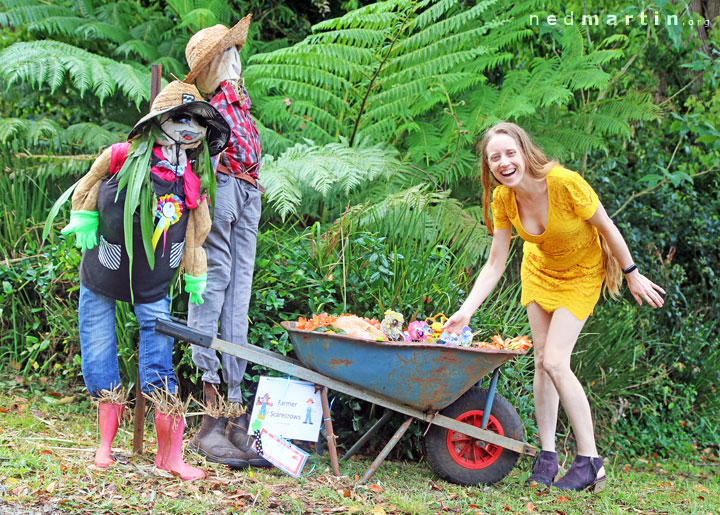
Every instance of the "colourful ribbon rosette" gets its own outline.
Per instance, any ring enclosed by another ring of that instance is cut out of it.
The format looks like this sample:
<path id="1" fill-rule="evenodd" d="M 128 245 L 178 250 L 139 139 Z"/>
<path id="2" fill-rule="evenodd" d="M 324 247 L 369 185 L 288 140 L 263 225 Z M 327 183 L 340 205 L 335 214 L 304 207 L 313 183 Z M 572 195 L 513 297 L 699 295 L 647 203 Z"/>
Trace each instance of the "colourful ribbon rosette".
<path id="1" fill-rule="evenodd" d="M 183 210 L 182 202 L 178 196 L 174 194 L 168 194 L 160 197 L 157 204 L 156 215 L 158 219 L 152 238 L 153 251 L 155 250 L 161 235 L 163 236 L 163 252 L 164 254 L 168 228 L 175 223 L 181 218 Z"/>

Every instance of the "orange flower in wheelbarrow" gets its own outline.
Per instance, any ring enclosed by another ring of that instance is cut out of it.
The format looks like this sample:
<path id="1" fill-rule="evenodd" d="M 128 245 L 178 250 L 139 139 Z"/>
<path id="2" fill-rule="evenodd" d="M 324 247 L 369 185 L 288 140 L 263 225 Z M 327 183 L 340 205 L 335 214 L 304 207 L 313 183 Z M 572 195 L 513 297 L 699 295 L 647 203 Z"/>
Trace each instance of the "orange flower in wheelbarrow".
<path id="1" fill-rule="evenodd" d="M 532 347 L 532 342 L 527 335 L 518 336 L 514 338 L 509 338 L 505 339 L 499 334 L 497 334 L 492 337 L 490 342 L 473 342 L 473 346 L 483 349 L 512 350 L 526 350 Z"/>

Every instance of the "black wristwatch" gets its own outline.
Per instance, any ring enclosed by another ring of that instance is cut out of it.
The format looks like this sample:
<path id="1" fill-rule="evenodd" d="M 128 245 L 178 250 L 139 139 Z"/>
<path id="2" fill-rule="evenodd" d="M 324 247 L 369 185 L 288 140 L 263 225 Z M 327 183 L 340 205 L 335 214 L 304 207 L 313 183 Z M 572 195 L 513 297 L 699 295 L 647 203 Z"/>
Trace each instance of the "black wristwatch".
<path id="1" fill-rule="evenodd" d="M 637 265 L 633 263 L 627 268 L 622 270 L 623 274 L 627 275 L 637 269 Z"/>

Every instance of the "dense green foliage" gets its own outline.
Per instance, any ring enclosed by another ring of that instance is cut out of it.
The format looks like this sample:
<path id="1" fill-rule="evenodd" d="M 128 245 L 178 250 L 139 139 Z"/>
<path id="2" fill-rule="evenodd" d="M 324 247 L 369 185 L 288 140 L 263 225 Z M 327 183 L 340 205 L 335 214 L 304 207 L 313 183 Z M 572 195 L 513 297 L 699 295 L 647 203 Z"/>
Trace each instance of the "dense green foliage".
<path id="1" fill-rule="evenodd" d="M 241 57 L 265 152 L 261 181 L 267 186 L 251 307 L 251 342 L 286 354 L 293 351 L 279 322 L 315 312 L 350 312 L 379 318 L 388 307 L 419 318 L 440 312 L 450 313 L 461 303 L 486 255 L 489 238 L 480 216 L 480 189 L 473 142 L 483 129 L 504 118 L 527 128 L 548 154 L 586 175 L 624 235 L 639 267 L 668 291 L 666 306 L 657 312 L 629 300 L 601 302 L 579 342 L 574 361 L 580 378 L 590 393 L 601 438 L 608 453 L 671 453 L 718 441 L 720 353 L 717 307 L 720 303 L 720 115 L 718 36 L 683 6 L 661 1 L 652 9 L 663 21 L 678 15 L 679 24 L 639 23 L 640 8 L 628 2 L 522 1 L 511 5 L 493 0 L 479 2 L 390 0 L 362 5 L 348 2 L 328 13 L 278 2 L 200 2 L 172 0 L 148 3 L 75 0 L 44 2 L 0 0 L 0 70 L 8 86 L 0 95 L 0 189 L 6 201 L 0 209 L 0 366 L 25 375 L 63 374 L 72 380 L 80 379 L 76 316 L 79 253 L 62 237 L 41 243 L 42 223 L 58 194 L 84 172 L 99 149 L 122 139 L 148 106 L 150 64 L 162 64 L 166 80 L 185 74 L 184 44 L 197 29 L 217 23 L 231 24 L 249 11 L 256 16 Z M 527 332 L 527 318 L 519 303 L 518 244 L 504 279 L 473 320 L 476 327 L 509 335 Z M 533 435 L 530 355 L 504 367 L 502 392 L 521 410 L 529 435 Z M 137 328 L 128 305 L 118 310 L 121 371 L 132 382 Z M 380 416 L 352 398 L 334 405 L 339 434 L 367 427 Z M 186 349 L 177 346 L 178 371 L 187 390 L 199 380 Z M 631 23 L 582 25 L 582 13 L 634 18 Z M 412 455 L 423 430 L 417 428 L 398 449 Z M 187 299 L 177 294 L 173 310 L 182 317 Z"/>

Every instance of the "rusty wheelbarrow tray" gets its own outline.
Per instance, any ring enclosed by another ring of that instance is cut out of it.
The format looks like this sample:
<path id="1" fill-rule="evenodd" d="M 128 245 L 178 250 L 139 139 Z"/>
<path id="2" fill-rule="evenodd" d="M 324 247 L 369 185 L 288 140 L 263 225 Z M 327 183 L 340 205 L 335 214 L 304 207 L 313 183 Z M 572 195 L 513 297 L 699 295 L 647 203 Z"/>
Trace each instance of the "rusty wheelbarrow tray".
<path id="1" fill-rule="evenodd" d="M 311 369 L 422 411 L 437 410 L 447 407 L 481 379 L 507 361 L 526 352 L 516 351 L 472 348 L 431 344 L 363 340 L 344 335 L 294 329 L 296 322 L 281 322 L 282 327 L 288 332 L 296 354 L 301 362 Z"/>
<path id="2" fill-rule="evenodd" d="M 445 479 L 464 484 L 480 482 L 465 477 L 465 469 L 471 470 L 495 463 L 504 448 L 514 456 L 510 469 L 520 455 L 534 456 L 537 448 L 522 441 L 522 428 L 513 438 L 505 435 L 501 414 L 496 418 L 493 409 L 494 392 L 500 366 L 510 359 L 525 352 L 484 350 L 447 346 L 368 341 L 341 335 L 297 330 L 294 322 L 283 322 L 282 326 L 287 330 L 299 361 L 256 346 L 241 346 L 206 335 L 181 323 L 158 319 L 156 329 L 160 332 L 191 343 L 215 349 L 403 414 L 408 417 L 368 469 L 359 483 L 366 482 L 400 439 L 414 418 L 438 426 L 431 451 L 447 444 L 441 451 L 450 453 L 449 472 L 442 466 L 436 467 L 430 459 L 431 467 Z M 493 376 L 489 391 L 481 395 L 483 405 L 468 408 L 468 396 L 478 399 L 479 389 L 473 386 L 492 370 Z M 339 474 L 331 422 L 325 421 L 333 472 Z M 350 451 L 356 450 L 390 416 L 386 414 Z M 436 427 L 431 427 L 424 445 L 427 453 L 430 439 Z M 495 404 L 501 408 L 508 403 L 500 397 Z M 455 456 L 453 450 L 459 447 L 461 455 Z"/>

